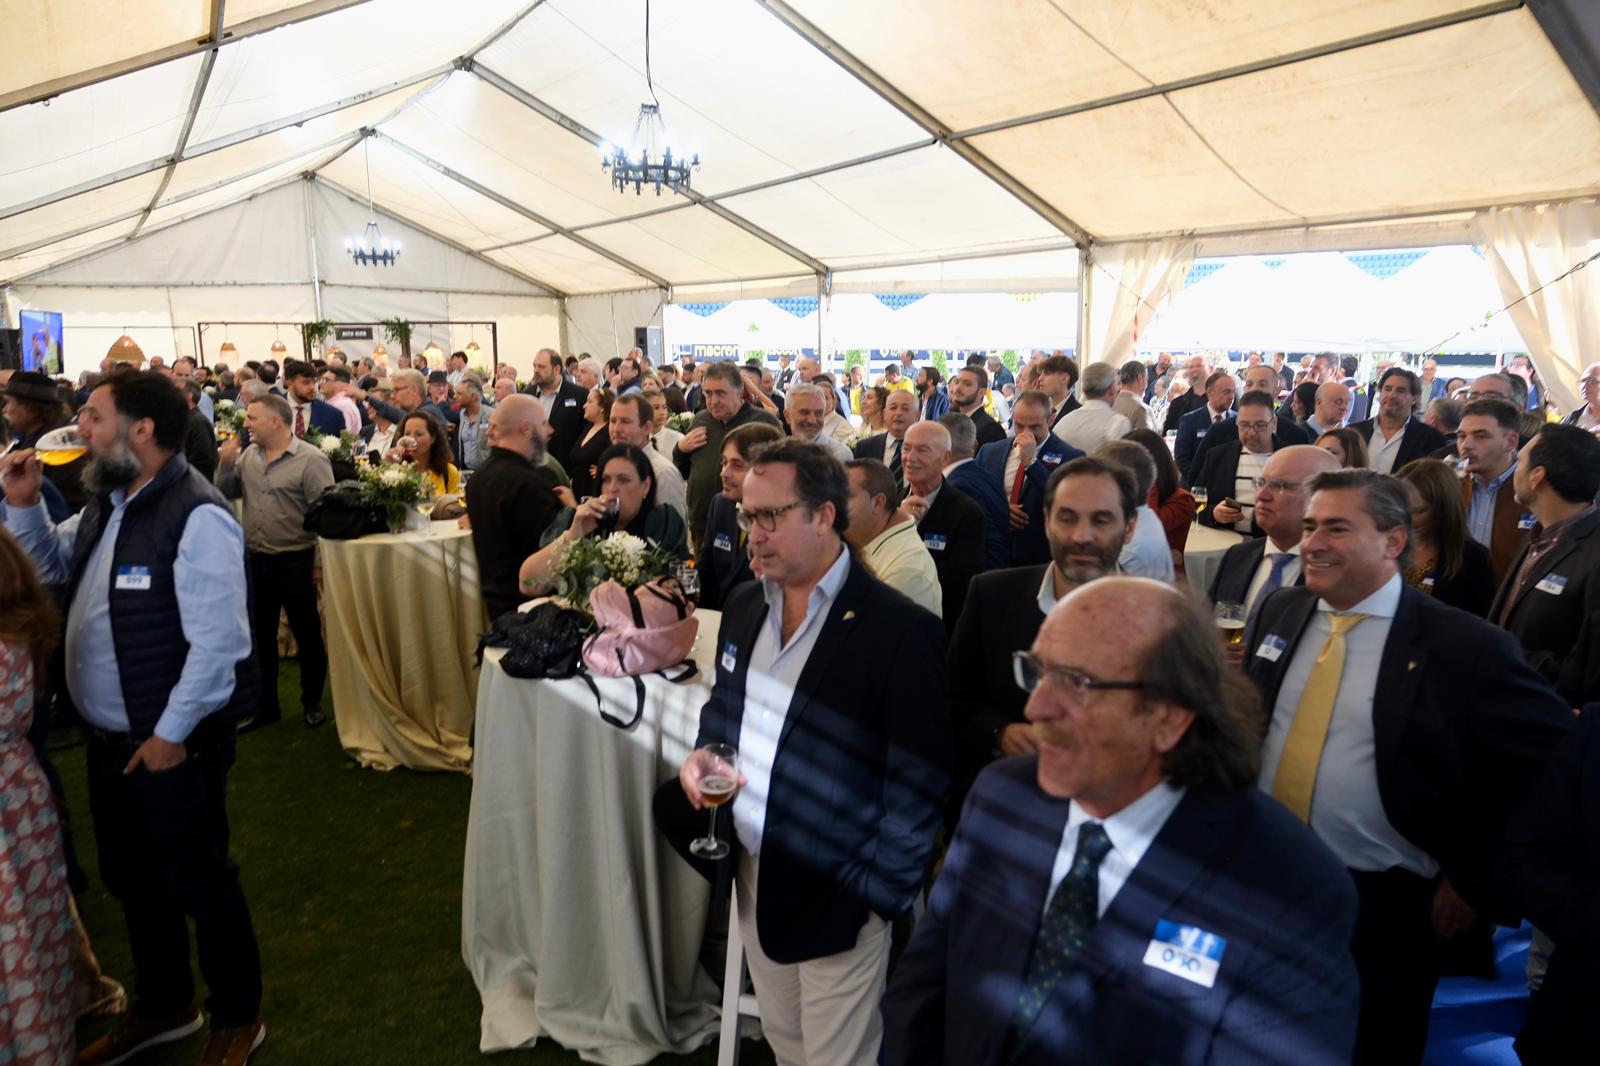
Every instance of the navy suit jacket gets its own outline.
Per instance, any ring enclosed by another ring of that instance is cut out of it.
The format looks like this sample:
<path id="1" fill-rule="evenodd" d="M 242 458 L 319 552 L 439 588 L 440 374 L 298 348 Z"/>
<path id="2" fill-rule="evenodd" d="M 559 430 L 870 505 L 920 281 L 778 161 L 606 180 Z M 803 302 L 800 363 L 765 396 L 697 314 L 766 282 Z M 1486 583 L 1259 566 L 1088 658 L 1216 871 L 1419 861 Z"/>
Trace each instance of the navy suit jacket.
<path id="1" fill-rule="evenodd" d="M 1009 510 L 1005 493 L 997 480 L 974 461 L 963 463 L 948 473 L 946 481 L 960 490 L 980 505 L 985 515 L 985 534 L 984 565 L 986 569 L 1005 568 L 1010 562 L 1009 529 Z"/>
<path id="2" fill-rule="evenodd" d="M 1208 507 L 1197 516 L 1200 523 L 1213 528 L 1222 528 L 1215 520 L 1215 507 L 1225 499 L 1234 497 L 1237 489 L 1237 478 L 1239 459 L 1242 452 L 1242 444 L 1236 442 L 1211 450 L 1204 465 L 1195 481 L 1193 486 L 1204 486 L 1208 493 Z M 1254 520 L 1252 507 L 1249 537 L 1262 537 L 1264 533 Z"/>
<path id="3" fill-rule="evenodd" d="M 1183 415 L 1177 426 L 1174 456 L 1186 487 L 1188 486 L 1187 473 L 1200 442 L 1212 427 L 1212 416 L 1208 405 L 1202 401 L 1201 406 Z M 1232 420 L 1236 413 L 1231 410 L 1224 415 L 1224 420 Z"/>
<path id="4" fill-rule="evenodd" d="M 699 607 L 712 610 L 721 610 L 727 597 L 736 586 L 752 581 L 749 552 L 737 523 L 737 505 L 719 492 L 709 503 L 706 528 L 700 540 L 696 566 L 700 581 Z"/>
<path id="5" fill-rule="evenodd" d="M 1250 538 L 1230 547 L 1225 553 L 1207 595 L 1213 603 L 1231 602 L 1245 604 L 1248 592 L 1263 559 L 1268 541 L 1266 536 Z M 1304 584 L 1304 577 L 1303 571 L 1292 585 L 1299 586 Z"/>
<path id="6" fill-rule="evenodd" d="M 1060 1063 L 1261 1064 L 1349 1064 L 1358 1012 L 1358 980 L 1348 949 L 1356 914 L 1356 889 L 1336 858 L 1287 810 L 1253 786 L 1231 791 L 1208 785 L 1190 788 L 1049 994 L 1041 1013 L 1008 1060 L 1002 1054 L 1046 903 L 1050 878 L 1070 806 L 1039 789 L 1036 755 L 1001 760 L 981 774 L 969 798 L 927 907 L 899 961 L 883 1000 L 886 1066 L 1055 1066 Z M 1212 988 L 1144 963 L 1160 921 L 1195 927 L 1226 941 Z"/>
<path id="7" fill-rule="evenodd" d="M 551 430 L 546 446 L 548 452 L 560 458 L 567 457 L 586 431 L 587 425 L 582 411 L 589 391 L 573 382 L 563 379 L 556 392 L 553 406 L 548 417 Z M 530 384 L 522 392 L 537 399 L 534 386 Z"/>
<path id="8" fill-rule="evenodd" d="M 346 428 L 344 418 L 337 408 L 322 400 L 314 399 L 310 402 L 308 424 L 325 434 L 337 435 Z M 293 403 L 291 399 L 291 417 L 290 426 L 293 427 Z"/>
<path id="9" fill-rule="evenodd" d="M 1189 463 L 1185 470 L 1185 482 L 1191 486 L 1197 478 L 1211 449 L 1238 441 L 1237 418 L 1229 418 L 1218 424 L 1199 439 Z M 1275 449 L 1280 449 L 1291 445 L 1312 444 L 1316 442 L 1309 429 L 1292 421 L 1285 412 L 1278 414 L 1276 429 L 1274 435 Z"/>
<path id="10" fill-rule="evenodd" d="M 973 577 L 986 569 L 983 561 L 987 521 L 982 507 L 947 480 L 918 524 L 918 531 L 933 560 L 940 584 L 942 617 L 947 633 L 953 632 L 968 594 L 968 587 Z"/>
<path id="11" fill-rule="evenodd" d="M 764 952 L 777 963 L 790 964 L 835 954 L 854 946 L 869 912 L 893 921 L 907 913 L 931 863 L 952 766 L 949 690 L 943 656 L 928 653 L 944 646 L 941 620 L 875 578 L 852 556 L 846 581 L 831 606 L 798 681 L 779 738 L 771 776 L 759 868 L 756 923 Z M 717 663 L 711 696 L 701 712 L 697 747 L 720 741 L 738 746 L 751 650 L 769 613 L 761 582 L 746 582 L 726 596 L 717 640 Z M 882 662 L 917 662 L 915 671 L 883 670 Z M 875 655 L 853 654 L 870 645 Z"/>
<path id="12" fill-rule="evenodd" d="M 1508 821 L 1571 724 L 1570 708 L 1527 662 L 1513 637 L 1488 623 L 1404 585 L 1373 688 L 1372 712 L 1378 792 L 1387 820 L 1405 838 L 1438 861 L 1457 892 L 1478 911 L 1497 921 L 1510 916 L 1497 889 L 1495 858 Z M 1273 713 L 1281 686 L 1320 597 L 1308 588 L 1280 588 L 1265 598 L 1246 628 L 1244 666 L 1261 693 L 1267 718 Z M 1256 653 L 1269 634 L 1286 641 L 1276 660 Z"/>
<path id="13" fill-rule="evenodd" d="M 1031 565 L 1050 561 L 1050 552 L 1044 529 L 1044 503 L 1045 487 L 1051 475 L 1058 466 L 1085 454 L 1051 433 L 1036 451 L 1034 461 L 1026 470 L 1020 504 L 1028 519 L 1028 524 L 1021 530 L 1011 534 L 1011 565 Z M 984 446 L 978 453 L 976 461 L 1000 485 L 1003 496 L 1009 501 L 1010 486 L 1005 483 L 1005 469 L 1012 441 L 1008 439 Z M 1010 531 L 1009 512 L 1005 530 Z"/>

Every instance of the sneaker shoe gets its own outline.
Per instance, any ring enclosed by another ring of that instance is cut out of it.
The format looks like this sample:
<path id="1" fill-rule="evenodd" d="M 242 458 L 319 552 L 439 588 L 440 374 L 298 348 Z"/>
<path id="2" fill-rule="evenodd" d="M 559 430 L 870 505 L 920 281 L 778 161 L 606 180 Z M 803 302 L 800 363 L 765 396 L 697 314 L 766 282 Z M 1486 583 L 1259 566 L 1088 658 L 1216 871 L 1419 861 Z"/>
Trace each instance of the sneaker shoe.
<path id="1" fill-rule="evenodd" d="M 253 1052 L 263 1044 L 265 1037 L 265 1027 L 259 1016 L 252 1024 L 238 1027 L 213 1027 L 200 1057 L 197 1061 L 197 1066 L 245 1066 Z"/>
<path id="2" fill-rule="evenodd" d="M 304 712 L 304 719 L 305 725 L 309 728 L 315 728 L 324 724 L 327 720 L 326 714 L 319 709 L 306 709 Z"/>
<path id="3" fill-rule="evenodd" d="M 148 1048 L 181 1040 L 198 1031 L 203 1026 L 203 1019 L 198 1006 L 192 1005 L 183 1012 L 166 1017 L 144 1017 L 132 1014 L 115 1029 L 80 1051 L 77 1058 L 77 1066 L 115 1066 L 128 1060 Z"/>

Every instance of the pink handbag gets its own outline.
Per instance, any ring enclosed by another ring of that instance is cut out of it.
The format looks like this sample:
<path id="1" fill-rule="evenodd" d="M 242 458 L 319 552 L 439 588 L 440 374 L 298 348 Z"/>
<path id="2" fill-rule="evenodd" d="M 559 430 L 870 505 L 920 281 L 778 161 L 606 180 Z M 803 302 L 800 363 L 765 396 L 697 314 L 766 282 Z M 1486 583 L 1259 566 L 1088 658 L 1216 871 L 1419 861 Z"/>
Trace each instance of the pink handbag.
<path id="1" fill-rule="evenodd" d="M 591 592 L 590 606 L 598 632 L 586 642 L 583 651 L 583 662 L 594 675 L 609 677 L 635 676 L 682 665 L 689 657 L 698 629 L 698 622 L 693 615 L 694 607 L 682 594 L 673 581 L 659 579 L 630 590 L 615 581 L 605 581 Z M 690 675 L 670 679 L 683 681 Z"/>

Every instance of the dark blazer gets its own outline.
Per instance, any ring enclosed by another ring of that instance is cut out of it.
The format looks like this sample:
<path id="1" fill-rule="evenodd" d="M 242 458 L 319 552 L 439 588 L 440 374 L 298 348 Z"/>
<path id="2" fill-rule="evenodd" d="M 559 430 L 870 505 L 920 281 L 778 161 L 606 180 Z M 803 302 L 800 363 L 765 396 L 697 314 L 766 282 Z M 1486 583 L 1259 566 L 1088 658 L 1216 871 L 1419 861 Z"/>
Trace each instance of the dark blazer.
<path id="1" fill-rule="evenodd" d="M 886 455 L 889 436 L 887 432 L 881 432 L 858 441 L 852 450 L 855 459 L 873 459 L 887 463 Z"/>
<path id="2" fill-rule="evenodd" d="M 1204 392 L 1190 391 L 1172 400 L 1169 404 L 1162 428 L 1163 434 L 1176 431 L 1183 417 L 1207 403 Z"/>
<path id="3" fill-rule="evenodd" d="M 1213 423 L 1209 408 L 1202 397 L 1202 404 L 1183 415 L 1177 426 L 1177 436 L 1174 448 L 1174 457 L 1181 473 L 1186 475 L 1201 440 L 1211 430 Z M 1236 413 L 1230 410 L 1224 414 L 1224 421 L 1230 421 L 1236 417 Z M 1189 484 L 1186 478 L 1185 487 Z"/>
<path id="4" fill-rule="evenodd" d="M 957 781 L 955 797 L 958 804 L 975 775 L 999 754 L 998 735 L 1005 726 L 1023 722 L 1027 696 L 1014 681 L 1011 653 L 1031 648 L 1044 619 L 1037 605 L 1037 594 L 1050 563 L 992 571 L 974 577 L 950 643 L 950 661 L 961 665 L 951 676 L 951 706 L 955 724 Z"/>
<path id="5" fill-rule="evenodd" d="M 1514 1048 L 1526 1066 L 1565 1066 L 1586 1056 L 1575 1051 L 1592 1042 L 1594 1008 L 1600 998 L 1600 909 L 1595 908 L 1595 884 L 1600 881 L 1600 723 L 1600 704 L 1586 707 L 1570 737 L 1551 759 L 1532 794 L 1510 826 L 1501 865 L 1506 881 L 1506 893 L 1516 910 L 1553 939 L 1556 945 L 1540 992 L 1533 1000 Z"/>
<path id="6" fill-rule="evenodd" d="M 1019 506 L 1027 513 L 1028 523 L 1022 530 L 1010 534 L 1012 565 L 1027 565 L 1045 562 L 1051 558 L 1044 530 L 1044 500 L 1045 488 L 1051 475 L 1058 466 L 1084 454 L 1051 433 L 1036 451 L 1034 462 L 1026 469 Z M 977 464 L 994 479 L 1009 502 L 1010 486 L 1004 482 L 1006 465 L 1012 441 L 1008 439 L 981 448 L 976 458 Z M 1009 510 L 1006 531 L 1010 531 Z"/>
<path id="7" fill-rule="evenodd" d="M 1197 479 L 1211 448 L 1238 442 L 1237 418 L 1230 418 L 1218 423 L 1199 440 L 1185 472 L 1184 481 L 1191 486 Z M 1277 420 L 1277 427 L 1274 433 L 1274 445 L 1277 450 L 1291 445 L 1312 444 L 1316 441 L 1308 428 L 1289 419 L 1286 413 L 1280 413 Z"/>
<path id="8" fill-rule="evenodd" d="M 1506 478 L 1495 495 L 1489 550 L 1493 569 L 1494 582 L 1497 587 L 1505 581 L 1508 573 L 1512 572 L 1512 563 L 1518 558 L 1530 539 L 1532 526 L 1532 517 L 1521 504 L 1516 501 L 1511 478 Z M 1471 500 L 1477 489 L 1475 479 L 1470 476 L 1462 479 L 1463 505 L 1470 511 Z"/>
<path id="9" fill-rule="evenodd" d="M 1215 509 L 1222 500 L 1234 496 L 1237 488 L 1236 480 L 1242 445 L 1236 442 L 1211 450 L 1195 484 L 1205 486 L 1208 492 L 1207 508 L 1198 515 L 1199 522 L 1213 528 L 1220 528 L 1214 516 Z M 1254 522 L 1253 509 L 1249 536 L 1258 537 L 1265 535 L 1263 530 Z"/>
<path id="10" fill-rule="evenodd" d="M 586 431 L 588 425 L 582 413 L 589 391 L 573 382 L 564 379 L 555 395 L 554 404 L 548 417 L 551 428 L 551 434 L 546 444 L 547 450 L 560 459 L 565 460 Z M 530 385 L 522 390 L 529 395 L 539 398 L 534 386 Z M 568 474 L 572 477 L 572 471 L 568 467 Z"/>
<path id="11" fill-rule="evenodd" d="M 696 566 L 700 584 L 699 607 L 721 611 L 726 598 L 734 588 L 753 579 L 749 563 L 749 553 L 736 520 L 736 503 L 719 493 L 710 502 L 705 530 L 700 540 Z"/>
<path id="12" fill-rule="evenodd" d="M 986 445 L 1006 438 L 1006 430 L 980 405 L 969 417 L 974 423 L 976 431 L 977 447 L 981 449 Z"/>
<path id="13" fill-rule="evenodd" d="M 1376 678 L 1372 712 L 1379 794 L 1387 819 L 1402 835 L 1439 862 L 1456 891 L 1480 912 L 1498 921 L 1506 912 L 1495 889 L 1494 858 L 1507 823 L 1556 745 L 1570 728 L 1571 710 L 1527 663 L 1509 633 L 1404 586 Z M 1245 669 L 1260 691 L 1268 716 L 1319 598 L 1310 588 L 1280 589 L 1266 598 L 1246 629 Z M 1288 642 L 1275 661 L 1253 653 L 1269 634 Z"/>
<path id="14" fill-rule="evenodd" d="M 1505 627 L 1519 641 L 1530 664 L 1550 681 L 1572 708 L 1600 698 L 1592 676 L 1600 665 L 1600 566 L 1600 509 L 1579 518 L 1556 546 L 1537 561 L 1520 587 L 1513 587 L 1529 550 L 1525 547 L 1512 564 L 1489 610 L 1490 620 Z"/>
<path id="15" fill-rule="evenodd" d="M 608 428 L 602 427 L 585 443 L 581 435 L 564 457 L 559 455 L 571 481 L 571 488 L 577 499 L 582 500 L 585 496 L 596 495 L 599 491 L 600 472 L 597 468 L 599 458 L 611 445 Z M 584 422 L 586 433 L 589 423 Z"/>
<path id="16" fill-rule="evenodd" d="M 308 424 L 326 434 L 336 435 L 345 429 L 344 418 L 337 408 L 326 402 L 318 399 L 312 399 L 308 413 Z M 290 399 L 291 410 L 290 425 L 292 430 L 294 421 L 293 412 L 295 401 Z"/>
<path id="17" fill-rule="evenodd" d="M 1267 536 L 1253 537 L 1231 547 L 1226 551 L 1214 577 L 1208 595 L 1213 603 L 1230 602 L 1243 604 L 1264 557 L 1268 541 Z M 1299 587 L 1305 583 L 1303 571 L 1292 584 Z"/>
<path id="18" fill-rule="evenodd" d="M 555 493 L 556 475 L 544 465 L 535 465 L 509 449 L 492 448 L 472 479 L 467 505 L 483 600 L 491 621 L 530 598 L 521 592 L 518 574 L 522 562 L 540 547 L 541 536 L 563 507 Z"/>
<path id="19" fill-rule="evenodd" d="M 933 560 L 940 584 L 942 617 L 947 633 L 953 632 L 968 594 L 968 587 L 973 577 L 985 569 L 984 556 L 987 524 L 983 508 L 946 480 L 921 521 L 917 523 L 918 531 Z"/>
<path id="20" fill-rule="evenodd" d="M 1489 612 L 1495 592 L 1491 561 L 1488 551 L 1468 536 L 1465 542 L 1462 566 L 1452 578 L 1436 578 L 1430 594 L 1438 601 L 1479 617 L 1493 619 Z"/>
<path id="21" fill-rule="evenodd" d="M 1348 949 L 1357 909 L 1355 886 L 1337 860 L 1294 816 L 1257 788 L 1224 789 L 1202 784 L 1188 790 L 1093 930 L 1060 975 L 1033 1027 L 1006 1057 L 1008 1030 L 1032 954 L 1070 804 L 1043 792 L 1037 782 L 1037 755 L 996 762 L 980 777 L 967 801 L 942 872 L 884 995 L 884 1062 L 890 1066 L 1056 1066 L 1061 1063 L 1132 1064 L 1349 1064 L 1358 1014 L 1358 980 Z M 1160 922 L 1200 929 L 1225 941 L 1214 984 L 1210 989 L 1144 962 Z"/>
<path id="22" fill-rule="evenodd" d="M 191 467 L 198 471 L 208 482 L 212 480 L 219 464 L 219 454 L 213 423 L 197 409 L 189 413 L 184 445 L 184 453 Z M 57 469 L 46 466 L 45 470 Z"/>
<path id="23" fill-rule="evenodd" d="M 1007 567 L 1010 561 L 1009 510 L 1006 496 L 998 482 L 974 461 L 962 463 L 946 475 L 946 482 L 956 487 L 981 506 L 985 519 L 984 570 Z"/>
<path id="24" fill-rule="evenodd" d="M 1396 473 L 1406 464 L 1416 459 L 1428 458 L 1441 447 L 1447 447 L 1450 443 L 1443 434 L 1414 415 L 1408 421 L 1392 468 Z M 1374 430 L 1375 418 L 1369 418 L 1349 425 L 1370 445 Z"/>
<path id="25" fill-rule="evenodd" d="M 790 964 L 838 953 L 853 946 L 870 912 L 893 921 L 907 913 L 930 865 L 950 775 L 950 729 L 946 664 L 937 651 L 945 635 L 937 618 L 878 580 L 852 555 L 846 580 L 831 606 L 798 681 L 783 727 L 771 776 L 757 890 L 756 924 L 764 952 L 777 963 Z M 726 600 L 717 639 L 717 664 L 711 697 L 702 709 L 696 747 L 717 741 L 738 745 L 750 653 L 769 611 L 760 584 L 752 582 L 736 587 Z M 884 671 L 877 657 L 853 654 L 869 644 L 889 661 L 918 662 L 917 670 Z"/>

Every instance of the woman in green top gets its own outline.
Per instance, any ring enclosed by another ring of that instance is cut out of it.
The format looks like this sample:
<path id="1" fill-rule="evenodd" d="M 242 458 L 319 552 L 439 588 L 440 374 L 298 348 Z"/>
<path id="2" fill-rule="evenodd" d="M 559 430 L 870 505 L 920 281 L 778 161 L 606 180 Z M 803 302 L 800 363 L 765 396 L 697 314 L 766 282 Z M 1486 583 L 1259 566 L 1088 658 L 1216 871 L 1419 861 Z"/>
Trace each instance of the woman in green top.
<path id="1" fill-rule="evenodd" d="M 578 502 L 566 491 L 564 498 L 570 500 L 541 537 L 541 548 L 525 560 L 519 573 L 523 592 L 537 593 L 547 589 L 563 543 L 587 536 L 604 536 L 619 530 L 629 532 L 662 548 L 680 563 L 688 558 L 687 531 L 683 517 L 671 506 L 657 503 L 652 463 L 642 449 L 632 445 L 616 444 L 605 450 L 598 463 L 600 495 Z"/>

